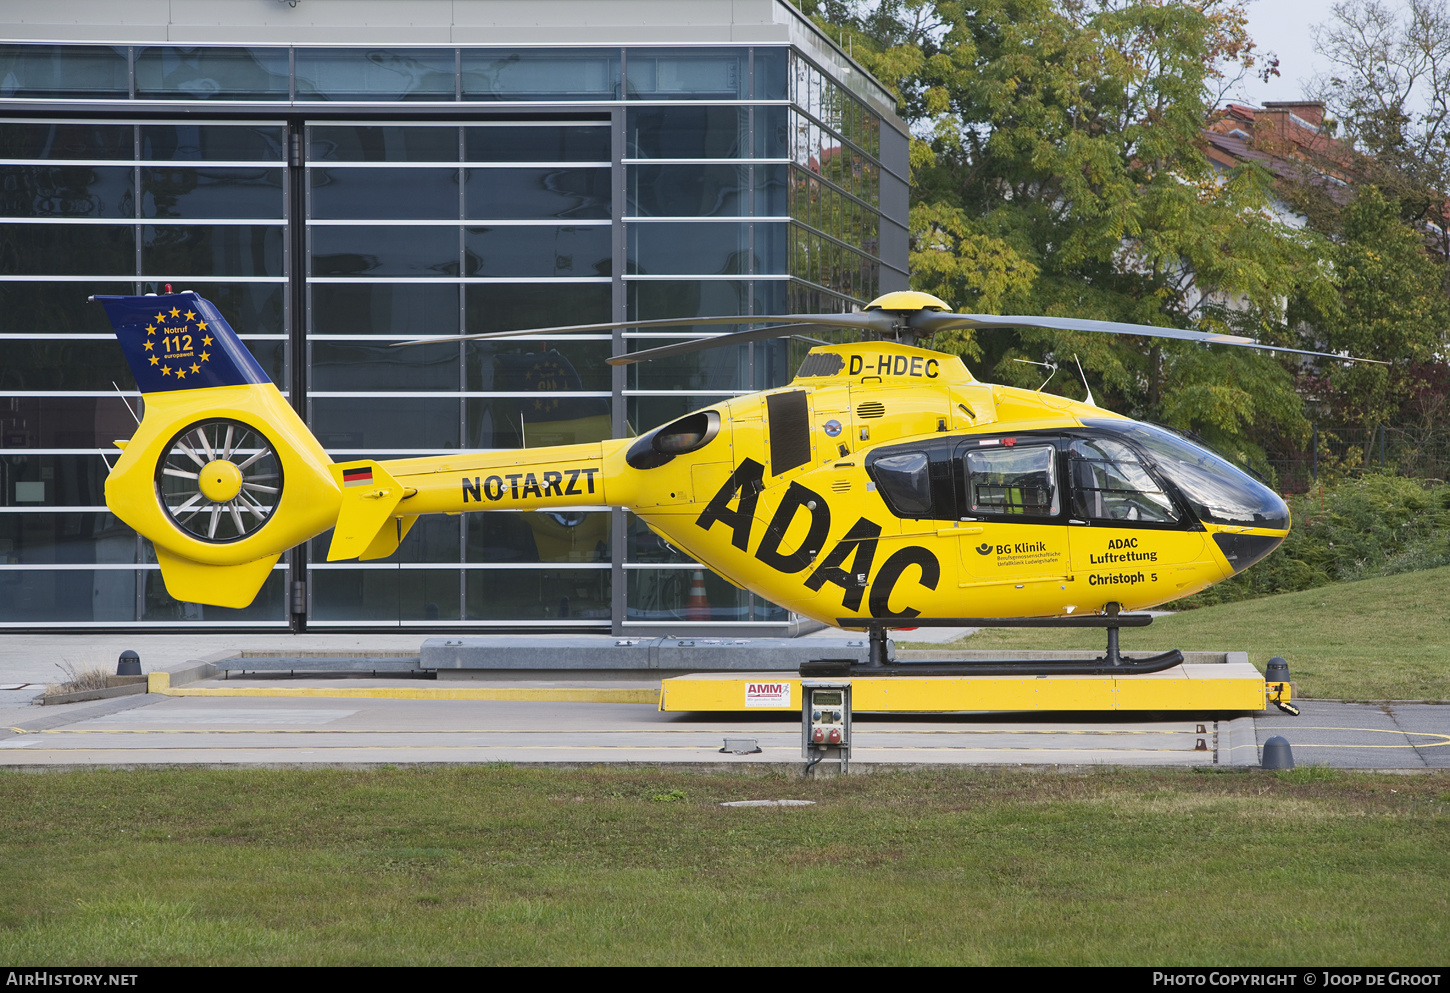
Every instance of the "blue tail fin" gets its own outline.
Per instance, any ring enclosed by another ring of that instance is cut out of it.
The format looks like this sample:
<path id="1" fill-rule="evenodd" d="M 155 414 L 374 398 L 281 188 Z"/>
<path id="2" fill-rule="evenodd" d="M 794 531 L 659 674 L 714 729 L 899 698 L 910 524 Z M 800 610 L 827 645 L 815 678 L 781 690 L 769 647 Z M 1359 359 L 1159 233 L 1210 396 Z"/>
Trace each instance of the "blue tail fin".
<path id="1" fill-rule="evenodd" d="M 211 302 L 189 291 L 174 294 L 138 296 L 94 296 L 104 307 L 142 394 L 213 387 L 270 383 L 269 378 Z"/>

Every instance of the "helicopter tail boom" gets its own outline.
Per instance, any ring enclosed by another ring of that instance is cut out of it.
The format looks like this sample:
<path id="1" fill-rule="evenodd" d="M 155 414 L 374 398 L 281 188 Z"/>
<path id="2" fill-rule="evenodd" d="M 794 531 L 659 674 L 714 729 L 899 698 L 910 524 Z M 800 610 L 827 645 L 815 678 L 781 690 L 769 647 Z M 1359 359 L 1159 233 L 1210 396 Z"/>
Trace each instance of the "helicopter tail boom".
<path id="1" fill-rule="evenodd" d="M 380 462 L 368 460 L 332 464 L 329 468 L 343 496 L 328 560 L 381 558 L 391 554 L 419 514 L 453 514 L 489 510 L 533 511 L 604 506 L 612 501 L 606 498 L 606 476 L 611 480 L 610 497 L 617 502 L 628 483 L 617 467 L 622 464 L 624 440 L 541 448 L 472 453 L 444 458 L 430 457 Z"/>

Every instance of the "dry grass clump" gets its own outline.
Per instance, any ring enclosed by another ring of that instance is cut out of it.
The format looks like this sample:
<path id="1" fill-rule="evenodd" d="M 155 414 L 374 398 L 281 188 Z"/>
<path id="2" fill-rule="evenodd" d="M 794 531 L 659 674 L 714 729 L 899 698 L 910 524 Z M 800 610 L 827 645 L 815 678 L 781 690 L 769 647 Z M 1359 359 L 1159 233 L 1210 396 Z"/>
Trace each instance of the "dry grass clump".
<path id="1" fill-rule="evenodd" d="M 104 689 L 109 686 L 110 673 L 103 667 L 92 665 L 81 667 L 67 659 L 55 664 L 67 678 L 62 682 L 48 684 L 44 696 L 51 696 L 75 692 Z"/>

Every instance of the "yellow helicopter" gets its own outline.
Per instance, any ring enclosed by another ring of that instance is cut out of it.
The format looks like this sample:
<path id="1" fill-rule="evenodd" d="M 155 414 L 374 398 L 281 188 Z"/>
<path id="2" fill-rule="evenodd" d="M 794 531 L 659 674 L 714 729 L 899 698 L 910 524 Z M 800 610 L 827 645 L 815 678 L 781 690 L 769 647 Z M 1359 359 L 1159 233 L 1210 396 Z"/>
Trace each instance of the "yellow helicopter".
<path id="1" fill-rule="evenodd" d="M 427 339 L 439 341 L 643 327 L 764 323 L 765 327 L 641 351 L 609 360 L 621 365 L 726 344 L 846 326 L 868 340 L 812 348 L 789 386 L 724 400 L 631 439 L 385 461 L 333 462 L 212 304 L 193 293 L 101 297 L 146 401 L 144 417 L 106 481 L 106 503 L 119 518 L 153 542 L 166 587 L 176 599 L 238 608 L 250 604 L 282 552 L 333 527 L 328 560 L 388 557 L 420 515 L 606 506 L 630 509 L 661 537 L 730 581 L 797 613 L 829 624 L 873 630 L 961 618 L 1057 618 L 1116 629 L 1115 615 L 1187 596 L 1233 575 L 1269 554 L 1289 532 L 1289 511 L 1279 495 L 1208 450 L 1170 431 L 1064 397 L 978 382 L 959 357 L 915 346 L 913 341 L 956 328 L 1036 327 L 1155 336 L 1291 352 L 1241 337 L 1090 320 L 957 314 L 933 295 L 902 291 L 881 296 L 860 313 L 640 321 Z"/>

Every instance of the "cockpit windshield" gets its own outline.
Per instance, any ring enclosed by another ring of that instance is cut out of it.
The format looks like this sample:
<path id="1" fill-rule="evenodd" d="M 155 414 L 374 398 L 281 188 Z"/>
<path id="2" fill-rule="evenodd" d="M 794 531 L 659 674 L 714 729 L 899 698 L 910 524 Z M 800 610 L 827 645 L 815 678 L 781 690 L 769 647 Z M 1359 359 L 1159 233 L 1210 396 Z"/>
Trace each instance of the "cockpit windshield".
<path id="1" fill-rule="evenodd" d="M 1282 499 L 1270 489 L 1247 475 L 1222 458 L 1168 430 L 1140 422 L 1095 419 L 1082 422 L 1086 425 L 1127 438 L 1145 450 L 1158 470 L 1179 489 L 1203 522 L 1276 529 L 1288 529 L 1289 512 Z"/>
<path id="2" fill-rule="evenodd" d="M 1142 466 L 1136 450 L 1118 441 L 1100 438 L 1074 438 L 1066 445 L 1074 494 L 1074 514 L 1088 519 L 1155 523 L 1176 523 L 1180 517 L 1171 499 Z"/>

